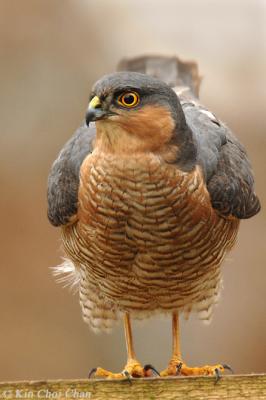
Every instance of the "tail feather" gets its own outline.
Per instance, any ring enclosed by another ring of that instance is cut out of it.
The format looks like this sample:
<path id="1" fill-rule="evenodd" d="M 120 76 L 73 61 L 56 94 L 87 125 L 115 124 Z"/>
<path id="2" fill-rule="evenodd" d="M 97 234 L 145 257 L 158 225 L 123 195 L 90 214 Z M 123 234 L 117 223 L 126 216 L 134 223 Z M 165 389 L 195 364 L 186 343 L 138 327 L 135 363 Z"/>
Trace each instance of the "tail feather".
<path id="1" fill-rule="evenodd" d="M 192 61 L 188 62 L 182 61 L 176 56 L 153 56 L 142 56 L 134 58 L 124 59 L 121 60 L 117 67 L 118 71 L 133 71 L 147 74 L 155 77 L 165 82 L 177 91 L 189 91 L 188 96 L 197 97 L 199 96 L 199 89 L 201 81 L 201 78 L 198 71 L 197 63 Z"/>

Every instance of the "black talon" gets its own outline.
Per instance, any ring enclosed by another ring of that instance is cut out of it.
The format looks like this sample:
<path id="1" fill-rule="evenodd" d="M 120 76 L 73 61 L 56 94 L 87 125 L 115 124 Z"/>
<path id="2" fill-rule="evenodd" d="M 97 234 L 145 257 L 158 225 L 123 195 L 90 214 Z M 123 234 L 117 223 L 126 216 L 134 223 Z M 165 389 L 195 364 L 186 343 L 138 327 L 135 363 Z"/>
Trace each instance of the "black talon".
<path id="1" fill-rule="evenodd" d="M 219 368 L 215 368 L 215 376 L 216 376 L 215 380 L 215 384 L 217 384 L 217 382 L 221 379 L 221 375 L 220 370 Z"/>
<path id="2" fill-rule="evenodd" d="M 143 369 L 146 373 L 148 370 L 152 370 L 157 376 L 160 376 L 160 373 L 150 364 L 146 364 L 143 368 Z"/>
<path id="3" fill-rule="evenodd" d="M 131 384 L 129 385 L 132 385 L 132 380 L 131 382 L 132 377 L 126 369 L 125 371 L 124 369 L 123 374 L 125 377 L 125 381 L 127 381 Z"/>
<path id="4" fill-rule="evenodd" d="M 233 375 L 234 373 L 234 372 L 232 368 L 228 365 L 226 364 L 222 364 L 223 368 L 229 370 Z"/>
<path id="5" fill-rule="evenodd" d="M 88 376 L 89 379 L 91 379 L 93 374 L 97 371 L 97 368 L 92 368 L 89 373 Z"/>
<path id="6" fill-rule="evenodd" d="M 180 372 L 182 368 L 183 363 L 181 361 L 178 365 L 177 363 L 176 370 L 176 375 L 180 375 Z"/>

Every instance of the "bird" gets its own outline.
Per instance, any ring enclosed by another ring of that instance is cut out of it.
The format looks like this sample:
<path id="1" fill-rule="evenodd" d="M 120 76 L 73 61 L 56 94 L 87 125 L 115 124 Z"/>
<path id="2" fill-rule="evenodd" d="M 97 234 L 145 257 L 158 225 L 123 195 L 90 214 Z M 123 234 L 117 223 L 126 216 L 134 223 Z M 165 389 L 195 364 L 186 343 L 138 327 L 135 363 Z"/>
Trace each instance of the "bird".
<path id="1" fill-rule="evenodd" d="M 224 364 L 205 365 L 198 367 L 188 366 L 183 360 L 181 353 L 179 319 L 182 312 L 186 318 L 194 311 L 203 320 L 209 320 L 219 297 L 222 279 L 221 266 L 225 257 L 235 244 L 241 219 L 251 218 L 260 211 L 260 202 L 254 190 L 254 179 L 251 165 L 244 147 L 225 124 L 199 102 L 199 89 L 201 80 L 196 62 L 181 61 L 178 57 L 156 56 L 143 56 L 122 60 L 117 71 L 102 77 L 93 85 L 84 121 L 62 149 L 52 166 L 48 179 L 48 217 L 52 225 L 60 227 L 65 260 L 61 266 L 56 267 L 55 274 L 78 289 L 83 320 L 96 332 L 112 330 L 116 323 L 123 319 L 128 359 L 123 370 L 117 374 L 99 367 L 93 369 L 94 376 L 110 379 L 129 377 L 147 377 L 156 369 L 150 365 L 142 366 L 135 353 L 131 323 L 133 319 L 145 319 L 157 314 L 166 314 L 172 318 L 172 356 L 166 368 L 158 375 L 164 376 L 212 375 L 218 377 L 230 366 Z"/>

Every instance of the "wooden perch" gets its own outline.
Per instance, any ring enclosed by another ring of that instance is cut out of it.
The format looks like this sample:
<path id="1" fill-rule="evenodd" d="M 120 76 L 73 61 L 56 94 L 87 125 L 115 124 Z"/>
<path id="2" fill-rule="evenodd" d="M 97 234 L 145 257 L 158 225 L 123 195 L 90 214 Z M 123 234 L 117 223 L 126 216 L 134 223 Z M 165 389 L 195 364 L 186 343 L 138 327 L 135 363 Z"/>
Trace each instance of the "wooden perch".
<path id="1" fill-rule="evenodd" d="M 216 385 L 214 377 L 187 377 L 165 378 L 152 378 L 128 380 L 70 380 L 19 382 L 0 383 L 0 399 L 58 399 L 56 400 L 69 399 L 114 400 L 153 400 L 157 399 L 162 400 L 193 400 L 201 400 L 206 399 L 213 400 L 234 399 L 232 400 L 255 399 L 266 399 L 266 375 L 262 374 L 254 374 L 250 375 L 242 375 L 224 376 Z"/>

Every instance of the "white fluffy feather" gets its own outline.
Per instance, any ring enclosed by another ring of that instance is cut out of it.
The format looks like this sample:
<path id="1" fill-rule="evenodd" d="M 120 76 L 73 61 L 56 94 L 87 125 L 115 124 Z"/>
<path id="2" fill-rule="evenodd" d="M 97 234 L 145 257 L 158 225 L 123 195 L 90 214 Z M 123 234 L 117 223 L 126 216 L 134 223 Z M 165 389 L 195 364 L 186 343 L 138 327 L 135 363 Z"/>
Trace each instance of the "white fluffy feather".
<path id="1" fill-rule="evenodd" d="M 79 269 L 75 267 L 74 263 L 70 260 L 66 258 L 64 258 L 62 264 L 59 265 L 55 267 L 52 267 L 52 272 L 55 277 L 57 282 L 63 285 L 63 288 L 68 287 L 73 291 L 76 293 L 79 287 L 80 278 L 80 274 Z"/>

